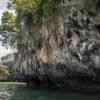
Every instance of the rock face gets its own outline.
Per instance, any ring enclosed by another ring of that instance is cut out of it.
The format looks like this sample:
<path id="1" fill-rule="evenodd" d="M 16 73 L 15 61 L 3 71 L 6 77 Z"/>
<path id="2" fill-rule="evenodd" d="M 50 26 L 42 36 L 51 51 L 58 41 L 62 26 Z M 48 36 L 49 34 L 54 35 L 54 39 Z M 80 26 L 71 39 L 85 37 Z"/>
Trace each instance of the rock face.
<path id="1" fill-rule="evenodd" d="M 59 86 L 63 87 L 64 85 L 66 88 L 66 84 L 68 83 L 72 86 L 74 86 L 74 84 L 77 88 L 79 86 L 78 82 L 81 81 L 80 84 L 82 84 L 82 82 L 86 82 L 86 83 L 98 80 L 100 79 L 99 77 L 100 63 L 100 35 L 96 28 L 94 23 L 94 19 L 85 11 L 81 9 L 78 9 L 74 7 L 72 7 L 67 15 L 64 19 L 65 20 L 64 25 L 65 30 L 66 30 L 62 36 L 62 34 L 58 35 L 61 36 L 57 39 L 62 40 L 62 46 L 56 46 L 56 48 L 49 44 L 52 48 L 53 52 L 52 55 L 52 59 L 53 57 L 54 61 L 48 69 L 48 66 L 40 65 L 40 72 L 42 71 L 43 74 L 40 74 L 41 78 L 43 76 L 47 76 Z M 49 42 L 50 44 L 50 41 Z M 44 52 L 45 54 L 45 51 Z"/>
<path id="2" fill-rule="evenodd" d="M 68 64 L 79 64 L 88 68 L 93 66 L 94 68 L 97 67 L 99 68 L 99 64 L 100 54 L 99 50 L 100 40 L 99 42 L 100 35 L 95 26 L 93 18 L 90 16 L 89 16 L 87 12 L 81 9 L 78 9 L 74 7 L 72 7 L 69 11 L 69 12 L 64 18 L 64 28 L 65 32 L 63 34 L 61 33 L 54 34 L 56 35 L 56 40 L 53 33 L 48 36 L 49 37 L 45 44 L 43 46 L 40 53 L 42 57 L 40 58 L 43 59 L 44 57 L 46 62 L 43 62 L 48 64 L 50 62 L 46 61 L 46 60 L 50 58 L 51 60 L 51 58 L 55 61 L 51 61 L 52 64 L 56 64 L 58 63 L 67 65 Z"/>
<path id="3" fill-rule="evenodd" d="M 98 31 L 97 31 L 93 21 L 93 18 L 90 16 L 84 11 L 80 9 L 80 10 L 75 9 L 77 8 L 72 7 L 72 9 L 70 9 L 70 11 L 68 15 L 66 16 L 65 21 L 66 19 L 65 26 L 65 27 L 67 31 L 65 32 L 63 37 L 64 37 L 63 41 L 64 45 L 63 48 L 59 49 L 61 48 L 56 49 L 55 53 L 53 54 L 58 57 L 56 57 L 56 61 L 60 63 L 67 63 L 69 61 L 70 63 L 77 62 L 81 63 L 86 66 L 87 66 L 87 67 L 91 65 L 91 63 L 95 64 L 92 66 L 96 67 L 98 65 L 96 65 L 98 61 L 97 58 L 98 60 L 100 55 L 99 52 L 99 41 L 100 35 Z M 60 58 L 61 57 L 63 58 Z"/>
<path id="4" fill-rule="evenodd" d="M 76 88 L 82 88 L 85 86 L 85 88 L 89 86 L 86 84 L 92 84 L 92 82 L 96 82 L 99 83 L 100 77 L 99 78 L 100 66 L 100 34 L 97 30 L 95 26 L 93 17 L 89 16 L 89 15 L 86 11 L 82 9 L 78 9 L 74 7 L 71 7 L 68 14 L 65 16 L 64 17 L 64 24 L 63 22 L 65 32 L 62 33 L 50 34 L 47 39 L 44 43 L 40 50 L 38 54 L 37 55 L 37 51 L 32 54 L 33 53 L 27 52 L 28 53 L 23 52 L 24 59 L 21 59 L 20 54 L 19 55 L 19 62 L 21 61 L 21 64 L 19 63 L 16 61 L 17 64 L 20 64 L 21 72 L 23 72 L 24 69 L 25 74 L 30 74 L 35 78 L 39 77 L 37 78 L 41 81 L 45 81 L 48 82 L 48 80 L 55 84 L 58 87 L 64 88 L 65 87 L 68 85 L 68 86 Z M 40 59 L 38 56 L 41 56 Z M 83 83 L 87 83 L 84 85 L 83 84 Z"/>

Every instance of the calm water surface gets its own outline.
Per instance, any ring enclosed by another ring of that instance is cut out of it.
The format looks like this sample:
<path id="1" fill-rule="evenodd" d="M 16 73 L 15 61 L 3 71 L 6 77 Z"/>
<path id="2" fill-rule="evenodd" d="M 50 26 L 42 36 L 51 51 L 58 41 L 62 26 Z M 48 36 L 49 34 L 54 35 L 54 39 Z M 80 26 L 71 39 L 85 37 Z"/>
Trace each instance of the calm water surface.
<path id="1" fill-rule="evenodd" d="M 98 95 L 83 95 L 72 93 L 74 94 L 70 93 L 61 93 L 57 91 L 54 91 L 56 92 L 50 90 L 36 89 L 29 88 L 21 86 L 20 87 L 15 85 L 16 84 L 0 84 L 0 100 L 100 100 L 100 96 Z"/>

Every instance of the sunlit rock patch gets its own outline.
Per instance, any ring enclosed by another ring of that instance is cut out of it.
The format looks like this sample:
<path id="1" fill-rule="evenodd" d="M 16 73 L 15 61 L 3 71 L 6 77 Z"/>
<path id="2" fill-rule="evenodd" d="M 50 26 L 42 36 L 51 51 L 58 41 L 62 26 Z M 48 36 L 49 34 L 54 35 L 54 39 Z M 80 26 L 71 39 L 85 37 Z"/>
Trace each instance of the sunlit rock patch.
<path id="1" fill-rule="evenodd" d="M 7 80 L 7 79 L 9 75 L 8 67 L 3 65 L 0 65 L 0 80 Z"/>

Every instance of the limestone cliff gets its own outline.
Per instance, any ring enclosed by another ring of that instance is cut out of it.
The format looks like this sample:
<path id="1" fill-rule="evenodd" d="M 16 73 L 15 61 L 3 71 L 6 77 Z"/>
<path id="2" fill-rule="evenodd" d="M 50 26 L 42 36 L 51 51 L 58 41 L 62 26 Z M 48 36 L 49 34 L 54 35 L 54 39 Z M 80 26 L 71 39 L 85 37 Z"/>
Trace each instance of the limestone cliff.
<path id="1" fill-rule="evenodd" d="M 68 12 L 66 16 L 58 16 L 52 23 L 52 21 L 47 25 L 43 25 L 42 29 L 41 27 L 42 38 L 40 42 L 41 45 L 39 49 L 36 49 L 33 53 L 31 49 L 22 51 L 21 55 L 19 53 L 19 63 L 17 62 L 21 67 L 20 67 L 22 72 L 24 71 L 25 74 L 30 74 L 37 77 L 40 81 L 47 80 L 51 81 L 59 87 L 64 87 L 68 84 L 72 87 L 77 87 L 77 89 L 80 84 L 84 87 L 83 82 L 88 83 L 98 81 L 100 80 L 99 74 L 100 70 L 100 34 L 97 30 L 94 22 L 94 18 L 89 15 L 88 12 L 80 8 L 80 9 L 76 7 L 71 7 Z M 22 54 L 24 59 L 20 57 Z"/>

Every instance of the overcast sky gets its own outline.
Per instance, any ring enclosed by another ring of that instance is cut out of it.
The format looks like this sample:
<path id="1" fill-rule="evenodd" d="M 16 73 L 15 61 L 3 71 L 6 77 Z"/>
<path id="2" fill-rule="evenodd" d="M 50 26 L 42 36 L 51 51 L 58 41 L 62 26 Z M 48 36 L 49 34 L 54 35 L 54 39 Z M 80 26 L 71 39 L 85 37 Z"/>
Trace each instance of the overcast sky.
<path id="1" fill-rule="evenodd" d="M 3 12 L 7 10 L 7 4 L 8 0 L 0 0 L 0 24 L 1 22 L 1 17 L 3 13 Z M 6 48 L 1 45 L 1 42 L 0 45 L 0 58 L 3 56 L 7 55 L 7 54 L 12 52 L 14 50 L 8 49 Z"/>

